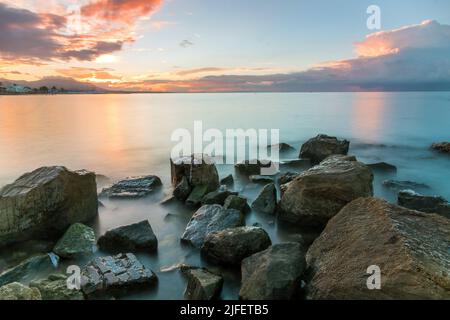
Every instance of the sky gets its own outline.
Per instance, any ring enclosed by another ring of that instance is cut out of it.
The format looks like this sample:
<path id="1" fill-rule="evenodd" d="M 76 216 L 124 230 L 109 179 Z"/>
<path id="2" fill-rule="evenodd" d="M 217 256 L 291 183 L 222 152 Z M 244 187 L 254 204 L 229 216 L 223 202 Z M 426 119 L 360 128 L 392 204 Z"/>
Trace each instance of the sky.
<path id="1" fill-rule="evenodd" d="M 25 0 L 0 0 L 0 78 L 4 81 L 27 81 L 31 83 L 55 82 L 68 85 L 71 79 L 111 90 L 196 92 L 206 91 L 342 91 L 389 90 L 450 90 L 450 0 L 314 0 L 227 0 L 49 0 L 45 1 Z M 366 11 L 371 4 L 380 7 L 381 30 L 369 30 L 366 22 L 370 15 Z"/>

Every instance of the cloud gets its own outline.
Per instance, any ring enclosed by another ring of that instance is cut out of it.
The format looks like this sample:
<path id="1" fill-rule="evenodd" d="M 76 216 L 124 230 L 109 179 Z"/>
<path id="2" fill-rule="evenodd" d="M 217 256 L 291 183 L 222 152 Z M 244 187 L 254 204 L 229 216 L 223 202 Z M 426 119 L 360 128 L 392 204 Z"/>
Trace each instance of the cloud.
<path id="1" fill-rule="evenodd" d="M 74 79 L 79 81 L 90 82 L 114 82 L 122 79 L 122 77 L 115 75 L 111 73 L 113 70 L 106 68 L 92 68 L 74 67 L 63 69 L 55 70 L 60 74 Z"/>
<path id="2" fill-rule="evenodd" d="M 185 39 L 186 40 L 184 40 L 180 42 L 180 46 L 186 48 L 190 46 L 193 46 L 194 44 L 194 43 L 190 41 Z"/>

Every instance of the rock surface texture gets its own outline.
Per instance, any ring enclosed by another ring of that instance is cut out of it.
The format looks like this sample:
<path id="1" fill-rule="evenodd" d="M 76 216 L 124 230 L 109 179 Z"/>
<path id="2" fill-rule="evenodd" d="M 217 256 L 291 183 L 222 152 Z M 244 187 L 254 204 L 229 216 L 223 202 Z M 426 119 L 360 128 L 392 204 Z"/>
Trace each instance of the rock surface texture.
<path id="1" fill-rule="evenodd" d="M 138 198 L 146 196 L 162 185 L 162 183 L 159 177 L 152 175 L 146 175 L 148 176 L 132 177 L 128 178 L 120 181 L 108 188 L 103 189 L 101 194 L 107 196 L 111 198 Z"/>
<path id="2" fill-rule="evenodd" d="M 322 134 L 312 138 L 303 144 L 300 151 L 299 157 L 302 158 L 310 159 L 312 166 L 319 163 L 328 157 L 332 155 L 347 155 L 349 148 L 350 142 L 346 140 L 339 140 L 335 137 L 330 136 Z"/>

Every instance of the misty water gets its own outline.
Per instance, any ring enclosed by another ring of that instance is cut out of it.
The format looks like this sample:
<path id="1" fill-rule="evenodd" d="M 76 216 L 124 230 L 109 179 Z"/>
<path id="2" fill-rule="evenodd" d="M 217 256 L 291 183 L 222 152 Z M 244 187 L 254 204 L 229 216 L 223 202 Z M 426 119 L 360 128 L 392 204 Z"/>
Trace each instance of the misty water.
<path id="1" fill-rule="evenodd" d="M 212 270 L 223 274 L 225 281 L 222 299 L 237 299 L 240 285 L 240 269 L 222 268 L 203 261 L 197 250 L 181 244 L 179 239 L 193 211 L 177 204 L 163 206 L 159 204 L 170 188 L 170 152 L 175 143 L 170 140 L 172 132 L 179 128 L 193 129 L 194 120 L 202 120 L 204 128 L 231 129 L 280 129 L 280 141 L 290 143 L 297 151 L 281 156 L 287 159 L 297 158 L 301 143 L 322 132 L 351 140 L 350 152 L 364 163 L 387 162 L 398 167 L 397 174 L 383 174 L 375 172 L 374 191 L 376 196 L 395 202 L 396 192 L 381 186 L 384 179 L 409 180 L 430 185 L 429 189 L 419 191 L 428 194 L 438 194 L 450 200 L 450 157 L 431 151 L 429 147 L 434 142 L 450 140 L 450 92 L 416 93 L 411 93 L 283 93 L 169 94 L 91 95 L 24 96 L 0 96 L 0 187 L 12 182 L 22 174 L 42 166 L 63 165 L 71 169 L 86 169 L 108 177 L 111 181 L 130 176 L 153 174 L 160 176 L 164 185 L 161 190 L 144 199 L 136 200 L 115 200 L 101 199 L 104 205 L 99 210 L 98 220 L 93 223 L 98 237 L 111 228 L 148 219 L 158 239 L 158 254 L 137 254 L 139 259 L 159 276 L 158 287 L 121 297 L 137 299 L 182 299 L 186 281 L 177 271 L 161 272 L 162 268 L 181 263 L 207 266 Z M 246 216 L 247 226 L 258 222 L 269 234 L 273 243 L 288 241 L 297 230 L 279 224 L 274 217 L 253 212 Z M 249 199 L 250 204 L 263 186 L 238 180 L 234 188 Z M 0 270 L 17 262 L 16 253 L 24 248 L 0 248 Z M 233 171 L 233 166 L 218 166 L 220 178 Z M 101 178 L 99 188 L 110 181 Z M 66 261 L 63 266 L 83 261 Z M 296 169 L 283 167 L 284 172 Z M 96 255 L 107 255 L 98 251 Z"/>

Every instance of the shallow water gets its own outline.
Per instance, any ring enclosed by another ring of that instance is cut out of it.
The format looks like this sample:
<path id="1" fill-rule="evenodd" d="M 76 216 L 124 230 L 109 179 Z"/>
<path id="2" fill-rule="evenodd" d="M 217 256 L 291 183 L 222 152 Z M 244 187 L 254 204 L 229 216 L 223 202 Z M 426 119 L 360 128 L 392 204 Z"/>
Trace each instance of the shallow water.
<path id="1" fill-rule="evenodd" d="M 178 128 L 193 129 L 194 120 L 202 120 L 204 128 L 233 129 L 237 128 L 280 129 L 280 141 L 290 143 L 298 151 L 281 157 L 292 158 L 296 156 L 302 142 L 321 132 L 351 140 L 350 153 L 356 155 L 360 161 L 370 163 L 383 161 L 396 165 L 398 169 L 397 175 L 384 175 L 377 173 L 374 181 L 375 195 L 395 203 L 396 193 L 381 186 L 384 179 L 409 180 L 424 183 L 431 187 L 423 193 L 438 194 L 450 199 L 450 157 L 432 152 L 429 148 L 432 142 L 450 140 L 450 92 L 417 93 L 292 93 L 170 94 L 24 96 L 0 96 L 0 186 L 12 182 L 20 175 L 41 166 L 64 165 L 71 169 L 87 169 L 109 177 L 113 180 L 133 175 L 154 174 L 160 176 L 164 184 L 164 189 L 142 200 L 101 200 L 104 204 L 94 225 L 98 236 L 113 227 L 148 219 L 159 240 L 158 255 L 138 254 L 139 259 L 158 274 L 159 280 L 158 288 L 122 297 L 144 299 L 182 299 L 185 285 L 184 279 L 176 271 L 164 273 L 159 269 L 179 263 L 208 265 L 201 258 L 196 250 L 180 245 L 179 239 L 193 211 L 178 205 L 164 206 L 158 205 L 170 185 L 169 155 L 174 143 L 170 142 L 171 133 Z M 278 225 L 274 217 L 251 212 L 246 218 L 249 225 L 258 222 L 266 229 L 274 243 L 287 240 L 294 231 Z M 224 274 L 226 284 L 221 298 L 236 299 L 239 288 L 239 270 L 208 267 Z M 238 183 L 234 187 L 251 200 L 257 195 L 261 185 Z M 0 254 L 0 262 L 7 266 L 15 253 L 4 248 Z M 221 177 L 233 171 L 232 166 L 217 166 Z"/>

